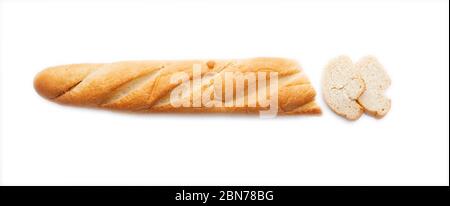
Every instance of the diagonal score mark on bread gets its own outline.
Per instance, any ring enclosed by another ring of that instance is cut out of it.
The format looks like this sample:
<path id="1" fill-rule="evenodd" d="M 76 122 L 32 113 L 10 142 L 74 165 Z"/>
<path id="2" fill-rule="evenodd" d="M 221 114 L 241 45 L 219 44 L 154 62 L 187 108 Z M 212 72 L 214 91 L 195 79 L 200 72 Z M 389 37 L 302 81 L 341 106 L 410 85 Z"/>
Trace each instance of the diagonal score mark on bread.
<path id="1" fill-rule="evenodd" d="M 185 72 L 189 75 L 189 79 L 193 79 L 192 67 L 196 64 L 200 64 L 202 78 L 207 73 L 212 71 L 217 73 L 209 78 L 213 80 L 223 76 L 226 71 L 245 72 L 255 73 L 260 72 L 277 72 L 280 78 L 278 83 L 279 113 L 284 114 L 319 114 L 321 110 L 314 100 L 316 94 L 307 77 L 295 61 L 279 58 L 253 58 L 238 60 L 219 60 L 209 61 L 199 60 L 177 61 L 126 61 L 107 64 L 86 64 L 66 65 L 49 68 L 38 74 L 35 79 L 35 89 L 40 95 L 59 103 L 86 106 L 91 106 L 119 110 L 155 112 L 256 112 L 266 107 L 257 107 L 251 108 L 247 99 L 254 93 L 248 92 L 244 95 L 234 96 L 235 100 L 240 98 L 245 99 L 243 107 L 234 107 L 207 108 L 203 107 L 197 108 L 175 108 L 167 101 L 171 92 L 183 82 L 171 83 L 170 78 L 174 73 Z M 206 81 L 199 87 L 202 92 L 212 90 L 212 85 Z M 244 91 L 247 91 L 247 84 L 243 84 Z"/>
<path id="2" fill-rule="evenodd" d="M 87 76 L 98 68 L 104 64 L 70 64 L 66 65 L 51 67 L 46 69 L 37 74 L 34 80 L 34 86 L 36 90 L 42 96 L 49 99 L 54 99 L 59 97 L 72 90 L 82 82 Z"/>
<path id="3" fill-rule="evenodd" d="M 124 101 L 128 98 L 132 98 L 133 94 L 137 92 L 140 88 L 144 88 L 149 84 L 153 84 L 160 71 L 165 67 L 163 66 L 161 67 L 151 71 L 150 72 L 131 80 L 128 82 L 122 85 L 115 90 L 110 94 L 108 95 L 109 97 L 105 99 L 106 100 L 101 103 L 102 106 L 107 106 L 105 107 L 111 106 L 114 104 L 118 105 L 119 103 Z"/>

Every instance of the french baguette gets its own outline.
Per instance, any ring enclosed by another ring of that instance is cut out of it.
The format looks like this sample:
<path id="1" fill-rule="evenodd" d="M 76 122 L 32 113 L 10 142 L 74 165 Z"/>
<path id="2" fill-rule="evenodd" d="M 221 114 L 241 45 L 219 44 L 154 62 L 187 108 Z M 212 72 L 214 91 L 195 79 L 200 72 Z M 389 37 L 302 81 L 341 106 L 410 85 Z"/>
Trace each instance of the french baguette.
<path id="1" fill-rule="evenodd" d="M 233 82 L 233 102 L 237 102 L 239 99 L 243 101 L 243 105 L 237 105 L 226 106 L 228 102 L 224 96 L 226 91 L 219 92 L 220 99 L 212 95 L 211 101 L 221 101 L 225 106 L 208 106 L 202 105 L 193 106 L 200 96 L 195 96 L 195 92 L 208 92 L 216 94 L 212 90 L 216 91 L 215 82 L 222 79 L 227 72 L 232 72 L 235 76 L 244 73 L 276 72 L 278 76 L 278 88 L 276 93 L 270 92 L 267 88 L 267 96 L 268 100 L 276 94 L 278 98 L 277 105 L 278 114 L 321 114 L 321 109 L 315 102 L 316 93 L 310 82 L 298 64 L 292 60 L 280 58 L 250 58 L 252 59 L 229 60 L 143 61 L 126 61 L 102 64 L 74 64 L 57 66 L 48 68 L 37 74 L 34 81 L 35 90 L 42 96 L 52 101 L 62 104 L 141 112 L 214 112 L 255 113 L 263 110 L 267 110 L 269 106 L 263 105 L 258 102 L 254 105 L 248 100 L 259 93 L 249 89 L 250 82 L 257 83 L 261 80 L 247 79 L 244 85 Z M 183 84 L 183 81 L 173 82 L 171 78 L 177 73 L 184 72 L 188 77 L 189 81 L 193 80 L 194 75 L 193 68 L 196 64 L 201 74 L 202 80 L 200 85 Z M 185 102 L 192 106 L 174 106 L 171 100 L 171 93 L 178 90 L 184 91 L 186 85 L 191 85 L 189 94 L 179 98 Z M 237 93 L 238 87 L 244 87 L 245 93 Z"/>

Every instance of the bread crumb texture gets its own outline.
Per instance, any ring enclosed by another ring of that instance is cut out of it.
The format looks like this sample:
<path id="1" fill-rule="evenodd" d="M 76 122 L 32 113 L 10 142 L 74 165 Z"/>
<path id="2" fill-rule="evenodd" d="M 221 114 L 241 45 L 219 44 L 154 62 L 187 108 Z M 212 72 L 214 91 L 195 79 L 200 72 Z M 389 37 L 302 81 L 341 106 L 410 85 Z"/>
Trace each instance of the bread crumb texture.
<path id="1" fill-rule="evenodd" d="M 375 57 L 371 56 L 364 57 L 354 64 L 348 56 L 340 56 L 330 61 L 325 68 L 322 81 L 322 87 L 324 99 L 328 106 L 337 114 L 351 120 L 357 120 L 364 112 L 375 117 L 380 118 L 386 115 L 390 109 L 391 105 L 391 100 L 384 95 L 385 91 L 390 85 L 390 79 L 383 67 Z"/>

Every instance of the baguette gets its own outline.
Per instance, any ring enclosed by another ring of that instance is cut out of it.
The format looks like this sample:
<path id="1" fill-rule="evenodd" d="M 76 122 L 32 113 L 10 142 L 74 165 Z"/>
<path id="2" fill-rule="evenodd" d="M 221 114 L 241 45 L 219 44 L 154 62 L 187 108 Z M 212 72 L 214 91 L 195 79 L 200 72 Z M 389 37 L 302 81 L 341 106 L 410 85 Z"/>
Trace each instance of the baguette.
<path id="1" fill-rule="evenodd" d="M 321 110 L 315 101 L 316 92 L 297 62 L 288 59 L 276 58 L 253 58 L 237 60 L 208 60 L 164 61 L 126 61 L 103 64 L 74 64 L 57 66 L 48 68 L 37 74 L 34 81 L 35 90 L 42 96 L 52 101 L 62 104 L 104 108 L 109 109 L 142 112 L 213 112 L 254 113 L 269 109 L 269 105 L 263 105 L 259 101 L 254 104 L 249 100 L 257 95 L 259 100 L 260 93 L 249 89 L 251 83 L 260 83 L 259 79 L 247 79 L 244 85 L 238 83 L 235 77 L 232 83 L 233 95 L 231 102 L 225 98 L 225 90 L 215 93 L 219 80 L 226 79 L 225 74 L 232 72 L 233 77 L 244 74 L 251 74 L 275 72 L 278 77 L 276 93 L 267 86 L 267 99 L 273 98 L 277 93 L 277 114 L 320 114 Z M 195 92 L 211 94 L 211 100 L 214 106 L 194 105 L 200 97 Z M 182 95 L 176 100 L 192 106 L 174 106 L 172 96 L 176 91 L 180 91 L 184 94 L 187 84 L 189 90 L 188 95 Z M 185 82 L 193 80 L 195 75 L 193 69 L 197 66 L 203 81 L 198 84 Z M 173 82 L 173 76 L 180 73 L 186 74 L 188 78 L 181 81 Z M 242 105 L 228 104 L 237 102 L 241 99 Z M 238 89 L 244 88 L 245 93 L 237 93 Z M 226 106 L 218 106 L 214 103 L 221 103 Z M 222 89 L 226 86 L 222 80 Z"/>

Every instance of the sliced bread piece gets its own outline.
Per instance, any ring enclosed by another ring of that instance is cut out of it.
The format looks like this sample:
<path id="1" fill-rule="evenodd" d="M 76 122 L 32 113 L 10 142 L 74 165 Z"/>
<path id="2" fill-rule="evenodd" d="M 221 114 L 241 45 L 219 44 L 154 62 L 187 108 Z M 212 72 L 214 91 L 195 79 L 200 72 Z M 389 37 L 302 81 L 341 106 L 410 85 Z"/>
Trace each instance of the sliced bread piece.
<path id="1" fill-rule="evenodd" d="M 362 95 L 357 99 L 359 104 L 363 107 L 367 113 L 379 118 L 383 117 L 390 110 L 391 104 L 391 100 L 384 95 L 386 89 L 390 86 L 391 82 L 389 77 L 383 67 L 375 57 L 371 56 L 367 56 L 360 59 L 356 64 L 356 69 L 358 70 L 361 77 L 364 81 L 366 89 Z"/>
<path id="2" fill-rule="evenodd" d="M 322 81 L 322 88 L 325 101 L 334 112 L 350 120 L 356 120 L 362 115 L 364 111 L 362 107 L 358 104 L 357 100 L 365 90 L 365 85 L 358 72 L 358 71 L 350 58 L 346 56 L 339 56 L 329 62 L 325 69 Z"/>

